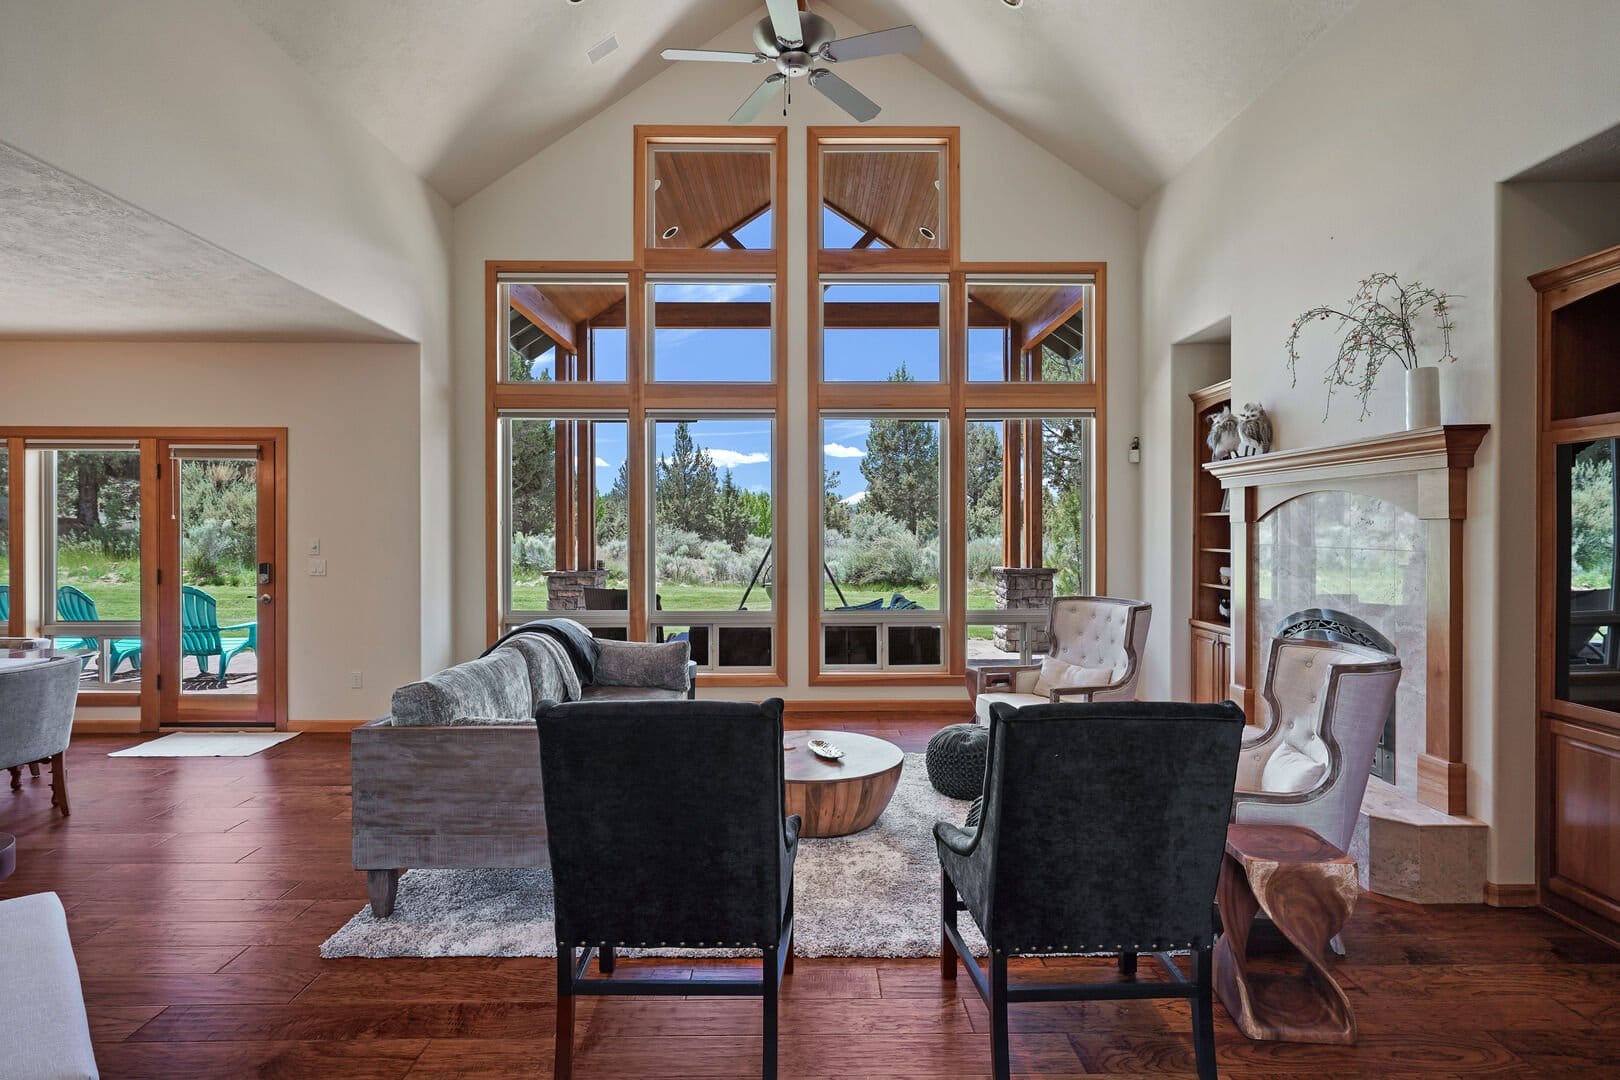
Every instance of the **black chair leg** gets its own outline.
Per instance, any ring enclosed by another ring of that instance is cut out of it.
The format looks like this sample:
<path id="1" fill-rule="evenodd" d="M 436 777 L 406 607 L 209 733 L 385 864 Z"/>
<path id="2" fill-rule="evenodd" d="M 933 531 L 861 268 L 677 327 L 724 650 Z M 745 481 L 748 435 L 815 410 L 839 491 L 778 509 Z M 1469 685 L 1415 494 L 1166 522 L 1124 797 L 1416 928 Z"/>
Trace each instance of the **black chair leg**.
<path id="1" fill-rule="evenodd" d="M 1007 990 L 1008 986 L 1007 961 L 1005 954 L 992 952 L 990 959 L 990 998 L 989 1007 L 991 1028 L 992 1074 L 994 1080 L 1011 1080 Z"/>
<path id="2" fill-rule="evenodd" d="M 957 924 L 957 895 L 954 884 L 942 864 L 941 871 L 941 934 L 940 972 L 942 980 L 953 981 L 957 978 L 958 957 L 947 928 L 954 928 Z"/>
<path id="3" fill-rule="evenodd" d="M 612 975 L 616 966 L 616 955 L 614 945 L 603 944 L 598 947 L 598 963 L 599 971 L 605 975 Z"/>
<path id="4" fill-rule="evenodd" d="M 572 1080 L 574 1020 L 573 967 L 573 947 L 558 943 L 557 999 L 553 1079 L 558 1080 Z"/>
<path id="5" fill-rule="evenodd" d="M 1124 951 L 1118 956 L 1118 969 L 1121 975 L 1133 976 L 1137 974 L 1138 964 L 1138 954 L 1134 951 Z"/>
<path id="6" fill-rule="evenodd" d="M 1217 1080 L 1216 1052 L 1213 1019 L 1212 968 L 1212 950 L 1206 947 L 1195 951 L 1193 959 L 1196 994 L 1191 1001 L 1196 1065 L 1199 1080 Z"/>
<path id="7" fill-rule="evenodd" d="M 778 1073 L 778 947 L 771 946 L 763 949 L 762 970 L 764 988 L 763 997 L 763 1045 L 762 1080 L 776 1080 Z"/>

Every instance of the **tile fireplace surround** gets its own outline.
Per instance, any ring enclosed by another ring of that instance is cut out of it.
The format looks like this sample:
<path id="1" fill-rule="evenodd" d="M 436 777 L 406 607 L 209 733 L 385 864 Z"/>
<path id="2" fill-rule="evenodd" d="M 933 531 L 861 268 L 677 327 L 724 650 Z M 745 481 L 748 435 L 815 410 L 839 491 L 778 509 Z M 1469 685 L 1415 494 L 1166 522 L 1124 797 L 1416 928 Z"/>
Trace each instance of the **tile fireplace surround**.
<path id="1" fill-rule="evenodd" d="M 1204 466 L 1229 490 L 1232 524 L 1232 697 L 1258 718 L 1267 642 L 1288 614 L 1319 607 L 1344 612 L 1366 622 L 1393 642 L 1405 670 L 1397 698 L 1394 784 L 1371 780 L 1355 845 L 1364 883 L 1375 891 L 1421 902 L 1479 902 L 1485 876 L 1485 826 L 1467 814 L 1467 769 L 1462 755 L 1463 525 L 1467 515 L 1467 475 L 1488 426 L 1450 425 L 1377 436 L 1355 442 L 1234 459 Z"/>

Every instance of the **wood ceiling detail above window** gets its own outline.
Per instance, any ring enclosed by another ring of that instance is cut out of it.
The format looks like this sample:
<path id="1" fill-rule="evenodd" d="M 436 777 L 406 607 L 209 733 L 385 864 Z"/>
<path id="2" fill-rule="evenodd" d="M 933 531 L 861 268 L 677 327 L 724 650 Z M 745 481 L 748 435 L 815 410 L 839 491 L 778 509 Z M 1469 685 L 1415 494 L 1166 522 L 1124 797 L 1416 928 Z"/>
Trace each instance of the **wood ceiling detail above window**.
<path id="1" fill-rule="evenodd" d="M 769 232 L 760 243 L 748 244 L 736 234 L 772 207 L 772 155 L 769 148 L 726 150 L 697 147 L 654 147 L 652 151 L 653 221 L 648 246 L 679 249 L 706 249 L 721 243 L 731 249 L 770 247 Z"/>
<path id="2" fill-rule="evenodd" d="M 941 214 L 945 153 L 942 147 L 823 150 L 822 187 L 824 204 L 863 233 L 850 247 L 865 248 L 876 244 L 895 249 L 937 249 L 950 247 L 950 238 Z M 830 243 L 824 235 L 821 246 L 845 246 Z"/>

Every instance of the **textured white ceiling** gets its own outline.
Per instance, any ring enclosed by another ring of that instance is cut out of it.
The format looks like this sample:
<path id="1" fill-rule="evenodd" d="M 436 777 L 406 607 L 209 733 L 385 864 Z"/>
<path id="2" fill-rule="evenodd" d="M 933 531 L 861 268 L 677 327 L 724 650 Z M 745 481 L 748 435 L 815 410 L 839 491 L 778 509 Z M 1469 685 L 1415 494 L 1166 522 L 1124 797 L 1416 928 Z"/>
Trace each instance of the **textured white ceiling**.
<path id="1" fill-rule="evenodd" d="M 1620 181 L 1620 125 L 1616 125 L 1535 165 L 1512 178 L 1516 181 L 1610 182 Z"/>
<path id="2" fill-rule="evenodd" d="M 1110 191 L 1137 205 L 1176 173 L 1290 66 L 1310 43 L 1354 6 L 1357 0 L 1028 0 L 1016 11 L 998 0 L 838 0 L 838 7 L 873 28 L 912 21 L 924 31 L 927 45 L 913 57 L 918 63 Z"/>
<path id="3" fill-rule="evenodd" d="M 665 67 L 657 52 L 666 46 L 698 47 L 764 5 L 756 0 L 362 0 L 235 0 L 320 85 L 452 203 L 460 203 Z M 1136 205 L 1177 171 L 1357 0 L 1028 0 L 1016 11 L 998 0 L 812 0 L 810 7 L 834 21 L 858 23 L 868 30 L 914 21 L 929 41 L 917 62 L 1107 188 Z M 619 50 L 593 67 L 584 54 L 610 33 L 618 35 Z"/>
<path id="4" fill-rule="evenodd" d="M 758 0 L 535 0 L 236 0 L 240 7 L 345 108 L 453 204 L 460 203 L 665 68 L 658 50 L 675 45 L 697 47 L 763 4 Z M 612 33 L 620 47 L 595 66 L 585 54 Z"/>
<path id="5" fill-rule="evenodd" d="M 396 342 L 403 339 L 352 312 L 7 145 L 0 142 L 0 304 L 0 337 L 95 337 L 235 340 L 300 340 Z"/>

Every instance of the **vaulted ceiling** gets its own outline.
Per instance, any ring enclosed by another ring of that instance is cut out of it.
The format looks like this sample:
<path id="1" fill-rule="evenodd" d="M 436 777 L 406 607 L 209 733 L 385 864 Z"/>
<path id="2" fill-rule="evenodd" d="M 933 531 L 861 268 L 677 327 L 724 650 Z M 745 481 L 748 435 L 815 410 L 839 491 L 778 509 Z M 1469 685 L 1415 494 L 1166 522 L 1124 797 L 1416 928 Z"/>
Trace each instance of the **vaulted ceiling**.
<path id="1" fill-rule="evenodd" d="M 235 0 L 333 98 L 454 204 L 463 201 L 668 66 L 656 55 L 664 46 L 700 47 L 740 20 L 765 10 L 757 0 L 268 0 Z M 1126 201 L 1139 205 L 1289 67 L 1307 46 L 1355 4 L 1354 0 L 1030 0 L 1016 10 L 997 0 L 812 0 L 811 6 L 845 32 L 914 22 L 928 42 L 914 61 Z M 611 35 L 618 48 L 594 64 L 586 55 Z"/>

